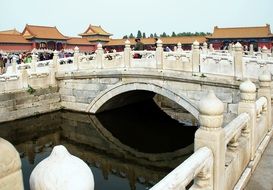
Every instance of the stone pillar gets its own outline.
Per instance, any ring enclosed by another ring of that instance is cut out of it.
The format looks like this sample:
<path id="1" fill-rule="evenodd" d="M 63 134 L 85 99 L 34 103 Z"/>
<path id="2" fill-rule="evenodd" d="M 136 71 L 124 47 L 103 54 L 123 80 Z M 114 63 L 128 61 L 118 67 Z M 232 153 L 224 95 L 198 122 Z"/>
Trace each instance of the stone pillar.
<path id="1" fill-rule="evenodd" d="M 183 45 L 179 42 L 178 41 L 177 48 L 177 52 L 182 52 L 183 51 L 182 46 Z"/>
<path id="2" fill-rule="evenodd" d="M 235 45 L 234 62 L 234 64 L 235 68 L 234 67 L 235 78 L 238 80 L 242 80 L 243 78 L 243 63 L 242 61 L 243 57 L 243 53 L 242 46 L 238 41 Z"/>
<path id="3" fill-rule="evenodd" d="M 77 72 L 79 69 L 79 48 L 76 46 L 74 49 L 74 64 L 76 68 Z"/>
<path id="4" fill-rule="evenodd" d="M 27 88 L 28 86 L 28 74 L 26 68 L 26 66 L 22 65 L 21 67 L 20 74 L 21 72 L 21 76 L 22 88 Z"/>
<path id="5" fill-rule="evenodd" d="M 70 154 L 64 146 L 60 145 L 54 147 L 49 157 L 40 162 L 34 169 L 31 174 L 30 179 L 30 190 L 39 190 L 58 189 L 75 190 L 73 189 L 82 190 L 94 190 L 94 180 L 92 172 L 86 163 L 80 159 Z"/>
<path id="6" fill-rule="evenodd" d="M 208 95 L 200 100 L 199 107 L 199 118 L 200 128 L 196 131 L 194 143 L 195 143 L 195 151 L 202 147 L 206 147 L 210 148 L 213 153 L 214 158 L 213 169 L 213 189 L 218 190 L 225 189 L 224 184 L 225 184 L 224 180 L 225 166 L 225 135 L 224 131 L 222 127 L 223 121 L 223 116 L 224 106 L 222 102 L 216 97 L 213 91 L 209 91 Z"/>
<path id="7" fill-rule="evenodd" d="M 16 59 L 14 56 L 12 59 L 12 74 L 16 74 L 17 72 L 17 66 L 16 68 L 17 64 Z"/>
<path id="8" fill-rule="evenodd" d="M 268 50 L 266 46 L 263 46 L 262 51 L 261 49 L 262 53 L 262 59 L 263 59 L 267 60 L 268 58 L 268 54 L 267 56 Z"/>
<path id="9" fill-rule="evenodd" d="M 128 39 L 125 41 L 124 56 L 124 67 L 126 68 L 130 68 L 130 67 L 131 63 L 130 65 L 131 57 L 131 52 L 130 41 Z"/>
<path id="10" fill-rule="evenodd" d="M 21 162 L 19 154 L 16 150 L 14 146 L 3 138 L 0 138 L 0 190 L 22 190 L 24 189 L 23 185 L 23 181 L 21 167 Z"/>
<path id="11" fill-rule="evenodd" d="M 32 73 L 36 73 L 36 67 L 37 59 L 37 55 L 33 53 L 32 56 L 31 65 L 31 69 Z"/>
<path id="12" fill-rule="evenodd" d="M 271 73 L 270 75 L 269 71 L 266 71 L 259 76 L 259 80 L 260 88 L 258 90 L 258 98 L 261 97 L 266 97 L 267 101 L 267 115 L 268 131 L 272 130 L 271 129 L 272 124 L 271 113 Z"/>
<path id="13" fill-rule="evenodd" d="M 250 44 L 249 49 L 249 55 L 254 55 L 254 48 L 253 44 Z"/>
<path id="14" fill-rule="evenodd" d="M 214 51 L 213 44 L 209 44 L 209 51 L 212 52 Z"/>
<path id="15" fill-rule="evenodd" d="M 233 44 L 229 43 L 228 47 L 228 51 L 231 55 L 232 53 L 232 45 Z"/>
<path id="16" fill-rule="evenodd" d="M 205 43 L 204 41 L 202 48 L 202 52 L 205 54 L 207 54 L 208 50 L 206 41 Z"/>
<path id="17" fill-rule="evenodd" d="M 97 46 L 96 55 L 96 59 L 97 67 L 98 69 L 102 69 L 103 67 L 103 53 L 104 53 L 102 48 L 102 44 L 100 42 Z"/>
<path id="18" fill-rule="evenodd" d="M 249 125 L 248 127 L 250 131 L 250 144 L 251 160 L 255 159 L 254 158 L 255 152 L 255 137 L 254 132 L 255 130 L 257 117 L 256 112 L 256 87 L 254 83 L 252 83 L 249 79 L 242 83 L 241 83 L 239 88 L 240 90 L 240 95 L 241 99 L 238 105 L 238 114 L 245 113 L 245 112 L 249 114 L 250 118 L 250 120 L 248 124 Z"/>
<path id="19" fill-rule="evenodd" d="M 198 73 L 199 72 L 200 58 L 200 54 L 199 43 L 198 41 L 194 41 L 193 45 L 192 56 L 192 72 Z"/>
<path id="20" fill-rule="evenodd" d="M 56 50 L 52 53 L 54 54 L 53 57 L 52 64 L 49 65 L 50 80 L 50 84 L 53 86 L 57 85 L 56 84 L 56 80 L 55 75 L 57 70 L 58 72 L 59 67 L 58 60 L 58 51 Z"/>
<path id="21" fill-rule="evenodd" d="M 162 42 L 159 38 L 156 43 L 157 43 L 156 54 L 156 63 L 157 69 L 163 69 L 163 53 Z"/>

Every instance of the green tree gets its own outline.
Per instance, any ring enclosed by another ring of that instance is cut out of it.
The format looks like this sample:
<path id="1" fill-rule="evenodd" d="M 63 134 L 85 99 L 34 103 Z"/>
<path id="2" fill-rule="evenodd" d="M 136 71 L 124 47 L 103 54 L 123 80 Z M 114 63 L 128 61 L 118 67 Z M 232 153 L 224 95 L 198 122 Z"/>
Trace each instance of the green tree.
<path id="1" fill-rule="evenodd" d="M 153 34 L 151 32 L 150 37 L 150 38 L 154 38 Z"/>
<path id="2" fill-rule="evenodd" d="M 175 31 L 174 33 L 173 31 L 171 37 L 176 37 Z"/>
<path id="3" fill-rule="evenodd" d="M 145 31 L 144 33 L 143 31 L 142 38 L 146 38 L 146 36 Z"/>
<path id="4" fill-rule="evenodd" d="M 126 35 L 122 37 L 124 38 L 122 39 L 128 39 L 128 36 Z"/>
<path id="5" fill-rule="evenodd" d="M 154 38 L 158 38 L 157 34 L 155 32 L 154 34 Z"/>
<path id="6" fill-rule="evenodd" d="M 161 37 L 167 37 L 167 35 L 164 31 L 160 36 Z"/>
<path id="7" fill-rule="evenodd" d="M 133 34 L 131 33 L 129 36 L 129 38 L 135 38 Z"/>
<path id="8" fill-rule="evenodd" d="M 142 38 L 142 34 L 140 30 L 138 30 L 137 34 L 137 38 Z"/>

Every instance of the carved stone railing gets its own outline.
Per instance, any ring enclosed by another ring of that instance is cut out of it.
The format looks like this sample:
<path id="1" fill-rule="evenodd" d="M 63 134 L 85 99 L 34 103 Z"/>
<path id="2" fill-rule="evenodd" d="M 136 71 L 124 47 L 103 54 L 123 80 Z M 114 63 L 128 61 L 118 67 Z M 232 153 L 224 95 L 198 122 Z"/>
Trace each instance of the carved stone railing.
<path id="1" fill-rule="evenodd" d="M 39 79 L 43 77 L 50 76 L 51 83 L 55 83 L 54 78 L 55 73 L 58 72 L 67 74 L 79 71 L 90 72 L 94 70 L 105 69 L 122 69 L 120 70 L 135 69 L 166 71 L 188 72 L 195 76 L 208 76 L 213 75 L 221 77 L 233 77 L 238 80 L 242 80 L 246 78 L 258 79 L 258 77 L 264 70 L 268 70 L 273 73 L 273 60 L 272 53 L 264 47 L 260 52 L 254 52 L 251 49 L 248 53 L 242 50 L 242 45 L 238 43 L 234 45 L 228 50 L 214 50 L 211 46 L 209 50 L 206 43 L 204 43 L 201 49 L 199 44 L 196 40 L 193 44 L 191 51 L 185 51 L 181 48 L 181 44 L 178 43 L 176 50 L 172 52 L 163 52 L 163 45 L 161 40 L 158 40 L 156 51 L 150 51 L 146 50 L 140 51 L 132 51 L 130 47 L 130 42 L 126 40 L 124 52 L 103 53 L 102 44 L 98 44 L 98 47 L 95 53 L 90 55 L 81 55 L 77 46 L 74 50 L 74 57 L 64 58 L 58 59 L 58 51 L 54 51 L 54 55 L 53 60 L 41 61 L 37 61 L 37 56 L 33 53 L 32 63 L 17 65 L 15 58 L 12 62 L 12 65 L 7 68 L 7 72 L 1 76 L 0 82 L 6 82 L 4 89 L 12 89 L 20 88 L 20 85 L 15 85 L 8 81 L 12 81 L 17 78 L 20 79 L 20 73 L 22 68 L 26 68 L 27 74 L 32 77 L 33 82 L 35 78 Z M 34 83 L 39 85 L 39 81 Z M 8 87 L 11 83 L 13 87 Z"/>
<path id="2" fill-rule="evenodd" d="M 211 183 L 213 174 L 212 171 L 213 161 L 213 157 L 212 153 L 210 149 L 206 147 L 204 147 L 199 149 L 185 161 L 171 172 L 158 183 L 149 190 L 185 190 L 186 188 L 194 178 L 195 182 L 190 189 L 212 189 Z"/>

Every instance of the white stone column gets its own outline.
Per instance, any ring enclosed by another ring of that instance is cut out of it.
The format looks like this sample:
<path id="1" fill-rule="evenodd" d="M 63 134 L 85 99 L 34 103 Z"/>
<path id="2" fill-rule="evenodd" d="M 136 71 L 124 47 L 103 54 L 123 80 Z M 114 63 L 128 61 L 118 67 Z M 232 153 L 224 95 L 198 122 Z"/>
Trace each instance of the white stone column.
<path id="1" fill-rule="evenodd" d="M 233 44 L 229 43 L 228 47 L 228 51 L 231 55 L 232 53 L 232 45 Z"/>
<path id="2" fill-rule="evenodd" d="M 128 39 L 125 41 L 124 56 L 124 67 L 126 68 L 130 68 L 131 64 L 131 51 L 130 42 Z"/>
<path id="3" fill-rule="evenodd" d="M 249 125 L 248 127 L 250 131 L 250 144 L 251 160 L 255 159 L 254 158 L 255 152 L 255 136 L 254 132 L 255 130 L 257 117 L 256 112 L 256 87 L 254 83 L 252 83 L 249 79 L 244 82 L 240 84 L 240 95 L 241 99 L 238 105 L 238 114 L 244 113 L 248 113 L 250 117 L 250 120 L 248 124 Z"/>
<path id="4" fill-rule="evenodd" d="M 177 47 L 177 52 L 183 52 L 182 45 L 180 42 L 178 42 Z"/>
<path id="5" fill-rule="evenodd" d="M 103 67 L 103 53 L 104 53 L 102 48 L 102 44 L 100 42 L 97 46 L 96 55 L 96 59 L 97 67 L 98 69 L 102 69 Z"/>
<path id="6" fill-rule="evenodd" d="M 192 72 L 197 73 L 201 70 L 199 68 L 200 62 L 200 54 L 199 43 L 198 41 L 194 41 L 193 45 L 192 56 Z"/>
<path id="7" fill-rule="evenodd" d="M 208 47 L 207 49 L 208 44 L 205 42 L 204 41 L 202 48 L 202 52 L 205 54 L 209 53 L 208 52 Z"/>
<path id="8" fill-rule="evenodd" d="M 0 138 L 0 190 L 22 190 L 24 189 L 23 185 L 23 181 L 21 167 L 21 162 L 19 154 L 16 150 L 14 146 L 3 138 Z"/>
<path id="9" fill-rule="evenodd" d="M 49 65 L 50 82 L 50 85 L 55 86 L 57 84 L 56 81 L 56 73 L 60 67 L 59 68 L 58 59 L 58 51 L 55 50 L 53 53 L 53 57 L 52 64 Z"/>
<path id="10" fill-rule="evenodd" d="M 195 151 L 202 147 L 207 147 L 211 149 L 213 153 L 214 158 L 213 169 L 213 189 L 218 190 L 225 189 L 224 172 L 225 174 L 225 135 L 224 131 L 222 127 L 223 121 L 223 117 L 224 105 L 215 95 L 213 91 L 209 91 L 208 95 L 202 98 L 199 103 L 199 118 L 200 128 L 196 131 L 194 143 L 195 143 Z"/>
<path id="11" fill-rule="evenodd" d="M 242 61 L 243 57 L 243 53 L 242 46 L 238 41 L 235 45 L 234 62 L 234 64 L 235 68 L 234 67 L 235 78 L 238 80 L 242 80 L 243 78 L 243 63 Z"/>
<path id="12" fill-rule="evenodd" d="M 209 44 L 209 51 L 212 52 L 214 51 L 213 44 Z"/>
<path id="13" fill-rule="evenodd" d="M 54 147 L 49 157 L 40 162 L 34 169 L 31 174 L 30 179 L 30 190 L 49 190 L 53 189 L 62 190 L 94 190 L 94 180 L 93 175 L 91 170 L 85 162 L 78 158 L 70 154 L 64 146 L 60 145 Z"/>
<path id="14" fill-rule="evenodd" d="M 17 64 L 16 59 L 14 56 L 12 59 L 12 74 L 16 74 L 17 72 Z"/>
<path id="15" fill-rule="evenodd" d="M 249 55 L 254 55 L 254 48 L 253 44 L 250 44 L 249 51 Z"/>
<path id="16" fill-rule="evenodd" d="M 268 54 L 267 56 L 268 50 L 266 46 L 262 46 L 264 47 L 261 49 L 262 53 L 262 59 L 263 59 L 267 60 L 268 58 Z"/>
<path id="17" fill-rule="evenodd" d="M 157 55 L 155 55 L 156 59 L 156 63 L 157 69 L 163 69 L 163 51 L 162 42 L 159 38 L 156 43 L 157 43 L 157 46 L 155 54 Z"/>
<path id="18" fill-rule="evenodd" d="M 79 48 L 76 46 L 74 49 L 74 61 L 73 61 L 77 71 L 79 71 Z"/>
<path id="19" fill-rule="evenodd" d="M 266 71 L 259 76 L 259 82 L 260 88 L 258 90 L 258 98 L 261 97 L 266 97 L 267 101 L 267 115 L 268 131 L 270 131 L 272 126 L 271 111 L 271 75 L 269 71 Z"/>
<path id="20" fill-rule="evenodd" d="M 22 88 L 27 88 L 28 86 L 28 74 L 26 68 L 25 64 L 24 66 L 23 64 L 21 67 L 20 74 L 21 72 L 21 76 Z"/>
<path id="21" fill-rule="evenodd" d="M 36 73 L 36 67 L 37 59 L 37 55 L 33 53 L 32 55 L 31 64 L 31 69 L 32 73 Z"/>

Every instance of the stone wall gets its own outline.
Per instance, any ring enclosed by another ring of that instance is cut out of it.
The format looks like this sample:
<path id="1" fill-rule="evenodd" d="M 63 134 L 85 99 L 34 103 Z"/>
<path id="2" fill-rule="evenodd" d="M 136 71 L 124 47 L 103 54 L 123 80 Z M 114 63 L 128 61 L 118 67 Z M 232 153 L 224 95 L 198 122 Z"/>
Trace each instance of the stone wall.
<path id="1" fill-rule="evenodd" d="M 39 114 L 53 111 L 61 108 L 60 100 L 60 96 L 58 92 L 58 87 L 47 87 L 49 88 L 29 89 L 24 89 L 16 91 L 3 93 L 0 94 L 0 122 L 10 121 Z"/>

